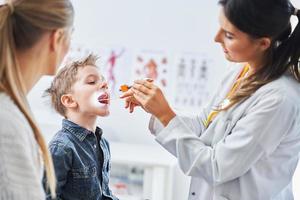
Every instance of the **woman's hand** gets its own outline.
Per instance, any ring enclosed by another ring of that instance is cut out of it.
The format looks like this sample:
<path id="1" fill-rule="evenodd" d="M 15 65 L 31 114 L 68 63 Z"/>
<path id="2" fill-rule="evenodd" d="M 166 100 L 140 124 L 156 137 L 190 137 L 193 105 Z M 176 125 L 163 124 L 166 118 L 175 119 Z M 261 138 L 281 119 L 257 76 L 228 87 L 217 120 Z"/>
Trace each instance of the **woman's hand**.
<path id="1" fill-rule="evenodd" d="M 126 105 L 125 107 L 130 109 L 130 112 L 134 112 L 133 111 L 136 106 L 141 106 L 145 111 L 150 113 L 160 120 L 165 126 L 167 125 L 172 118 L 176 115 L 172 109 L 170 107 L 167 101 L 160 88 L 153 84 L 153 82 L 148 80 L 136 80 L 130 90 L 122 95 L 121 98 L 126 98 Z"/>

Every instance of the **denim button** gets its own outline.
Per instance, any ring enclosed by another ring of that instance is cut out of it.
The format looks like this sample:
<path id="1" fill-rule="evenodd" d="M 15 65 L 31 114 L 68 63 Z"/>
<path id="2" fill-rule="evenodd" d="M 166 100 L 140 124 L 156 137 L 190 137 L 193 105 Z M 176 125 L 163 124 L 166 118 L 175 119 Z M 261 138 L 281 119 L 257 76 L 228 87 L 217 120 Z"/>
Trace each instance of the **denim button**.
<path id="1" fill-rule="evenodd" d="M 95 150 L 96 148 L 96 143 L 94 146 Z"/>

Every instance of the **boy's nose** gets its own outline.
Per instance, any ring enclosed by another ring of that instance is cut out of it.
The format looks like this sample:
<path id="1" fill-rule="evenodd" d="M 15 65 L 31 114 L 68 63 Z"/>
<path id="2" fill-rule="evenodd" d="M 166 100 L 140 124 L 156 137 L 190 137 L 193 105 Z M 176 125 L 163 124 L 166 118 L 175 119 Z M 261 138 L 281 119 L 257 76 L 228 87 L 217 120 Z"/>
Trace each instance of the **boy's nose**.
<path id="1" fill-rule="evenodd" d="M 106 81 L 104 81 L 100 83 L 100 89 L 108 89 L 108 85 Z"/>

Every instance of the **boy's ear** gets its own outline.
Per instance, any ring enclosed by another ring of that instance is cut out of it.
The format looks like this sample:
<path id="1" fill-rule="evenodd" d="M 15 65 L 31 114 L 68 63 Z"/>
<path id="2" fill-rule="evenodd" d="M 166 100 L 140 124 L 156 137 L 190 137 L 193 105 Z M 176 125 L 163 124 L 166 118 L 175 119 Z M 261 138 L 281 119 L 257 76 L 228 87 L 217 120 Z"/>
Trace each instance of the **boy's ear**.
<path id="1" fill-rule="evenodd" d="M 67 108 L 75 108 L 77 107 L 77 103 L 73 98 L 71 94 L 64 94 L 66 95 L 62 95 L 61 98 L 61 103 Z"/>

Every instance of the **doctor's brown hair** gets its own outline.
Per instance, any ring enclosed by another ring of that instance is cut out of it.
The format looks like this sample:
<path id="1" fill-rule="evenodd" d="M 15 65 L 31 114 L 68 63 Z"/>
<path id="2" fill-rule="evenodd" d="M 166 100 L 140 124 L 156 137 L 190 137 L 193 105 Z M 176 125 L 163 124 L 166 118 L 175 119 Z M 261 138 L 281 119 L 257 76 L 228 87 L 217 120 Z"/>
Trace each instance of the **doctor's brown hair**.
<path id="1" fill-rule="evenodd" d="M 219 110 L 226 110 L 228 109 L 237 103 L 248 98 L 257 90 L 264 85 L 280 77 L 288 71 L 292 73 L 297 81 L 300 82 L 300 65 L 299 61 L 300 53 L 300 11 L 294 8 L 289 0 L 220 0 L 219 4 L 223 7 L 226 18 L 236 27 L 254 39 L 265 37 L 271 38 L 271 44 L 266 53 L 266 61 L 257 72 L 248 77 L 241 83 L 240 87 L 230 100 L 230 104 L 226 107 Z M 291 19 L 292 14 L 298 18 L 298 23 L 292 32 Z"/>

